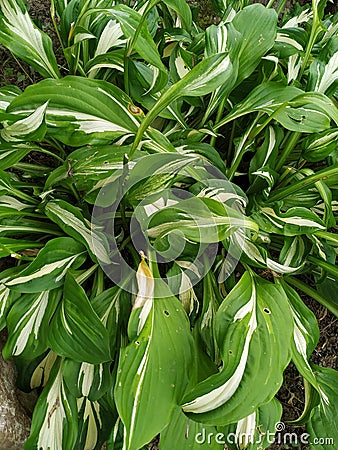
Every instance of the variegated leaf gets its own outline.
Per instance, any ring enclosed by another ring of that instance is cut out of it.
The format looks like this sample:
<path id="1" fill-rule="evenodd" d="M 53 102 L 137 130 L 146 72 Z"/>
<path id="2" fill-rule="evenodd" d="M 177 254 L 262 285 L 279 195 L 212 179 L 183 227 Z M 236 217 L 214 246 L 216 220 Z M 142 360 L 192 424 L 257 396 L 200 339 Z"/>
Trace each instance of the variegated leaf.
<path id="1" fill-rule="evenodd" d="M 156 279 L 155 290 L 153 294 L 146 289 L 142 294 L 151 297 L 146 297 L 144 302 L 139 302 L 139 320 L 135 316 L 133 320 L 142 325 L 136 327 L 141 331 L 127 347 L 121 349 L 115 392 L 115 399 L 118 411 L 124 424 L 125 429 L 124 448 L 128 450 L 138 449 L 149 441 L 168 425 L 174 408 L 179 402 L 188 381 L 188 376 L 192 353 L 192 340 L 189 329 L 189 323 L 181 304 L 170 292 L 168 288 L 160 279 Z M 157 400 L 157 408 L 155 415 L 153 406 Z M 135 329 L 135 325 L 130 328 Z"/>
<path id="2" fill-rule="evenodd" d="M 71 146 L 78 146 L 98 142 L 103 143 L 121 136 L 132 135 L 136 133 L 143 114 L 140 108 L 134 106 L 130 98 L 117 87 L 107 82 L 72 76 L 68 76 L 60 80 L 44 80 L 27 88 L 24 93 L 15 98 L 9 107 L 9 111 L 18 113 L 33 111 L 38 107 L 48 101 L 48 106 L 46 112 L 46 122 L 48 129 L 47 134 Z"/>
<path id="3" fill-rule="evenodd" d="M 221 305 L 216 316 L 216 327 L 217 341 L 220 348 L 223 363 L 221 371 L 198 384 L 192 391 L 186 394 L 183 410 L 194 420 L 209 424 L 225 425 L 241 419 L 253 413 L 258 407 L 272 399 L 282 383 L 282 374 L 290 358 L 288 343 L 291 339 L 293 328 L 290 310 L 285 292 L 280 286 L 271 283 L 257 276 L 251 271 L 245 273 Z M 260 383 L 255 385 L 253 380 L 260 379 Z M 256 354 L 263 354 L 259 359 Z M 263 383 L 264 389 L 260 389 Z"/>
<path id="4" fill-rule="evenodd" d="M 111 430 L 113 422 L 115 418 L 113 413 L 107 405 L 97 401 L 91 401 L 84 397 L 77 399 L 77 403 L 79 414 L 79 432 L 77 442 L 75 448 L 89 450 L 97 450 L 102 448 Z"/>
<path id="5" fill-rule="evenodd" d="M 63 373 L 64 379 L 71 393 L 77 398 L 86 397 L 91 401 L 95 401 L 102 397 L 107 391 L 111 384 L 110 363 L 106 363 L 95 365 L 84 362 L 77 362 L 66 358 L 63 364 Z"/>
<path id="6" fill-rule="evenodd" d="M 64 291 L 62 300 L 51 321 L 48 338 L 48 343 L 51 349 L 56 353 L 62 356 L 67 357 L 79 362 L 86 362 L 92 364 L 99 364 L 111 360 L 109 335 L 106 329 L 93 309 L 82 287 L 78 285 L 71 273 L 67 273 L 64 286 Z"/>
<path id="7" fill-rule="evenodd" d="M 66 233 L 74 238 L 86 246 L 94 262 L 98 260 L 105 265 L 110 263 L 108 242 L 102 232 L 96 229 L 94 224 L 90 223 L 88 219 L 84 218 L 80 210 L 74 206 L 62 200 L 54 200 L 47 203 L 45 207 L 46 215 L 62 229 Z"/>
<path id="8" fill-rule="evenodd" d="M 11 289 L 26 293 L 40 293 L 57 287 L 62 285 L 64 281 L 64 277 L 70 267 L 77 268 L 81 266 L 86 258 L 86 251 L 82 244 L 69 237 L 62 237 L 53 239 L 49 241 L 30 265 L 23 270 L 14 278 L 5 283 Z"/>
<path id="9" fill-rule="evenodd" d="M 10 142 L 15 142 L 28 141 L 30 140 L 39 142 L 43 139 L 46 132 L 46 126 L 44 122 L 44 117 L 48 102 L 38 107 L 35 111 L 25 118 L 18 120 L 12 124 L 8 124 L 7 121 L 3 123 L 4 127 L 1 131 L 1 136 L 5 141 Z"/>
<path id="10" fill-rule="evenodd" d="M 78 412 L 75 398 L 70 393 L 63 379 L 62 372 L 62 361 L 59 360 L 54 366 L 48 382 L 39 398 L 33 415 L 31 433 L 25 444 L 25 450 L 35 450 L 39 449 L 50 450 L 73 450 L 77 438 L 78 430 Z"/>
<path id="11" fill-rule="evenodd" d="M 271 401 L 258 408 L 255 412 L 222 430 L 225 437 L 224 441 L 230 450 L 262 450 L 269 447 L 273 442 L 276 431 L 276 424 L 280 423 L 282 412 L 282 406 L 274 397 Z"/>
<path id="12" fill-rule="evenodd" d="M 0 42 L 10 50 L 17 56 L 32 66 L 45 77 L 59 78 L 60 74 L 52 46 L 52 42 L 48 35 L 47 35 L 37 28 L 30 17 L 22 0 L 1 0 L 0 7 Z"/>
<path id="13" fill-rule="evenodd" d="M 21 295 L 13 305 L 8 313 L 7 322 L 9 336 L 3 349 L 3 353 L 6 358 L 13 356 L 21 356 L 28 359 L 32 359 L 42 354 L 48 348 L 47 340 L 49 331 L 50 321 L 54 313 L 61 298 L 62 291 L 56 289 L 51 291 L 43 291 L 38 293 Z"/>

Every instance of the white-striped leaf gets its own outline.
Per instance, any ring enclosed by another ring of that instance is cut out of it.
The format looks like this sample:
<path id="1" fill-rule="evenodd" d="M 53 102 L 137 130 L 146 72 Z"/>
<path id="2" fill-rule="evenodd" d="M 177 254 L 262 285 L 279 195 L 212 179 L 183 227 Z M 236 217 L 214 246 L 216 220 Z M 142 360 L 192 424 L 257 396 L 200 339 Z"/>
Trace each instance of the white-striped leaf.
<path id="1" fill-rule="evenodd" d="M 0 5 L 0 42 L 18 57 L 25 61 L 32 66 L 45 77 L 59 78 L 60 74 L 54 53 L 51 38 L 47 35 L 37 28 L 31 19 L 22 0 L 1 0 Z"/>
<path id="2" fill-rule="evenodd" d="M 62 291 L 56 289 L 51 291 L 43 291 L 39 293 L 22 295 L 15 301 L 8 314 L 7 320 L 8 332 L 8 338 L 4 348 L 3 353 L 6 358 L 13 356 L 20 356 L 28 359 L 32 359 L 42 354 L 48 348 L 47 341 L 50 321 L 55 311 L 60 300 Z"/>
<path id="3" fill-rule="evenodd" d="M 64 277 L 70 267 L 75 269 L 81 266 L 86 258 L 86 251 L 82 244 L 69 237 L 63 237 L 50 240 L 39 253 L 32 263 L 16 276 L 5 284 L 12 289 L 25 293 L 40 293 L 43 291 L 50 290 L 62 285 L 64 281 Z"/>
<path id="4" fill-rule="evenodd" d="M 47 134 L 73 147 L 98 142 L 103 143 L 121 136 L 132 135 L 136 133 L 143 114 L 140 108 L 133 106 L 131 99 L 117 87 L 104 81 L 92 80 L 82 77 L 68 76 L 60 80 L 44 80 L 27 88 L 24 93 L 14 99 L 8 109 L 11 112 L 20 113 L 37 110 L 35 109 L 48 101 L 48 106 L 46 112 L 46 122 L 48 129 Z"/>
<path id="5" fill-rule="evenodd" d="M 129 450 L 138 449 L 147 443 L 168 425 L 174 408 L 178 405 L 188 382 L 189 367 L 191 363 L 192 351 L 192 338 L 190 334 L 187 317 L 180 302 L 171 295 L 168 288 L 160 279 L 156 279 L 154 297 L 151 302 L 145 302 L 144 306 L 140 308 L 146 319 L 139 336 L 135 337 L 127 347 L 121 349 L 115 392 L 115 398 L 117 409 L 125 427 L 124 449 Z M 156 414 L 154 414 L 154 401 L 157 405 Z M 149 303 L 151 308 L 145 313 L 144 309 L 148 307 Z M 134 321 L 138 322 L 138 318 L 134 316 Z"/>
<path id="6" fill-rule="evenodd" d="M 168 76 L 166 67 L 163 64 L 155 44 L 151 35 L 146 21 L 141 22 L 142 20 L 142 15 L 136 11 L 125 5 L 119 4 L 108 10 L 108 11 L 115 19 L 119 21 L 123 32 L 126 39 L 133 39 L 138 29 L 139 32 L 135 41 L 134 46 L 138 54 L 148 63 L 154 68 L 154 85 L 152 90 L 156 92 L 162 89 L 167 83 Z"/>
<path id="7" fill-rule="evenodd" d="M 337 394 L 338 376 L 338 372 L 330 368 L 326 368 L 317 366 L 312 366 L 319 386 L 319 404 L 313 408 L 310 418 L 306 426 L 307 431 L 310 435 L 309 440 L 311 443 L 311 447 L 315 450 L 328 450 L 334 447 L 338 441 L 338 428 L 337 421 L 331 419 L 338 416 L 338 399 Z"/>
<path id="8" fill-rule="evenodd" d="M 8 312 L 11 306 L 19 294 L 12 291 L 4 284 L 5 282 L 19 272 L 20 272 L 21 268 L 20 267 L 16 267 L 5 270 L 1 272 L 0 291 L 0 332 L 6 325 L 6 320 Z"/>
<path id="9" fill-rule="evenodd" d="M 149 237 L 154 238 L 159 242 L 171 233 L 182 233 L 186 239 L 194 242 L 207 243 L 213 243 L 218 242 L 224 239 L 237 228 L 243 228 L 258 231 L 257 224 L 232 208 L 221 203 L 216 200 L 204 197 L 200 198 L 193 197 L 179 202 L 174 206 L 168 206 L 157 212 L 151 217 L 147 231 Z"/>
<path id="10" fill-rule="evenodd" d="M 10 86 L 4 86 L 0 87 L 0 112 L 5 112 L 7 108 L 10 103 L 16 96 L 20 95 L 21 91 L 18 87 L 13 85 L 8 85 Z"/>
<path id="11" fill-rule="evenodd" d="M 193 390 L 186 395 L 183 410 L 194 420 L 209 424 L 226 425 L 252 414 L 258 407 L 272 399 L 282 383 L 282 374 L 290 359 L 289 349 L 293 328 L 290 310 L 285 292 L 280 286 L 271 283 L 257 276 L 252 272 L 246 272 L 238 283 L 221 304 L 216 316 L 216 333 L 223 363 L 221 371 L 198 384 Z M 260 380 L 259 385 L 253 380 Z M 260 389 L 263 384 L 265 389 Z"/>
<path id="12" fill-rule="evenodd" d="M 51 349 L 56 353 L 62 356 L 67 357 L 79 362 L 86 362 L 92 364 L 98 364 L 111 360 L 109 334 L 92 307 L 83 288 L 79 285 L 71 274 L 67 272 L 64 288 L 63 298 L 51 322 L 48 339 L 48 343 Z"/>
<path id="13" fill-rule="evenodd" d="M 29 152 L 34 151 L 38 151 L 41 149 L 37 145 L 24 143 L 17 143 L 13 144 L 9 143 L 2 143 L 0 150 L 0 170 L 5 170 L 13 166 L 22 160 Z"/>
<path id="14" fill-rule="evenodd" d="M 300 207 L 295 207 L 288 209 L 285 213 L 281 212 L 277 212 L 271 207 L 267 206 L 263 206 L 256 212 L 252 214 L 252 218 L 259 224 L 260 228 L 266 232 L 279 234 L 287 236 L 294 236 L 302 234 L 312 233 L 316 231 L 325 230 L 325 225 L 318 215 L 306 208 Z"/>
<path id="15" fill-rule="evenodd" d="M 279 281 L 287 295 L 289 301 L 294 322 L 293 338 L 291 347 L 292 355 L 292 359 L 298 370 L 305 379 L 314 387 L 318 390 L 318 384 L 312 368 L 309 362 L 309 358 L 319 342 L 319 329 L 317 319 L 313 313 L 305 304 L 294 289 L 285 282 L 283 281 Z"/>
<path id="16" fill-rule="evenodd" d="M 35 450 L 39 449 L 50 450 L 73 450 L 77 438 L 78 430 L 78 412 L 75 398 L 70 393 L 63 379 L 62 372 L 62 361 L 59 360 L 53 367 L 49 380 L 38 400 L 37 404 L 34 410 L 30 435 L 25 444 L 25 450 Z"/>
<path id="17" fill-rule="evenodd" d="M 103 448 L 103 445 L 110 433 L 115 418 L 111 410 L 107 405 L 97 401 L 91 401 L 84 397 L 77 399 L 77 403 L 79 414 L 79 431 L 75 449 L 96 450 Z"/>
<path id="18" fill-rule="evenodd" d="M 84 397 L 88 398 L 91 401 L 95 401 L 102 397 L 107 391 L 111 383 L 110 362 L 96 365 L 85 362 L 80 363 L 66 358 L 63 364 L 63 373 L 64 379 L 71 393 L 77 398 Z"/>
<path id="19" fill-rule="evenodd" d="M 94 261 L 98 259 L 102 264 L 110 264 L 109 251 L 109 247 L 106 237 L 98 230 L 96 230 L 94 225 L 82 215 L 80 209 L 63 200 L 54 200 L 47 203 L 45 207 L 45 212 L 47 216 L 61 228 L 64 232 L 72 237 L 86 246 L 89 253 Z"/>
<path id="20" fill-rule="evenodd" d="M 276 424 L 280 422 L 282 413 L 282 406 L 275 398 L 258 408 L 255 412 L 237 422 L 219 431 L 223 432 L 225 436 L 224 440 L 228 448 L 232 450 L 262 450 L 269 447 L 271 445 L 274 435 L 276 432 Z"/>
<path id="21" fill-rule="evenodd" d="M 20 119 L 11 124 L 7 121 L 3 122 L 3 127 L 1 130 L 1 136 L 5 141 L 9 142 L 34 141 L 39 142 L 44 138 L 47 128 L 44 121 L 44 118 L 47 106 L 47 102 L 40 106 L 32 113 L 28 116 L 22 119 Z"/>

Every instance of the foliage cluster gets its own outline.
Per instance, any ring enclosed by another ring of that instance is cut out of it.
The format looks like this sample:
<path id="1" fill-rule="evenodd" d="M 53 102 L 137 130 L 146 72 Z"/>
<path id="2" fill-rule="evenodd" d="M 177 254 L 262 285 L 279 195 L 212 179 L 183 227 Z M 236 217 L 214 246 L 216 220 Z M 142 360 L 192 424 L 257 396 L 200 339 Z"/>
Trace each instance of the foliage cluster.
<path id="1" fill-rule="evenodd" d="M 108 449 L 142 450 L 160 432 L 159 449 L 222 449 L 218 442 L 198 444 L 194 437 L 204 429 L 208 433 L 236 434 L 237 442 L 228 447 L 253 450 L 270 446 L 267 437 L 281 417 L 282 409 L 275 396 L 282 383 L 284 371 L 291 359 L 304 379 L 307 405 L 296 424 L 305 424 L 312 443 L 316 437 L 330 436 L 338 443 L 337 424 L 332 420 L 338 416 L 338 374 L 334 370 L 313 365 L 309 359 L 319 340 L 318 322 L 294 289 L 302 290 L 338 316 L 336 285 L 338 174 L 337 127 L 338 17 L 324 14 L 325 0 L 313 0 L 312 7 L 297 7 L 292 14 L 282 15 L 283 1 L 277 11 L 268 6 L 214 0 L 215 9 L 222 21 L 203 30 L 195 24 L 192 10 L 184 0 L 155 0 L 128 2 L 105 0 L 51 0 L 51 15 L 67 65 L 59 67 L 50 38 L 33 23 L 22 0 L 0 0 L 0 42 L 46 78 L 21 92 L 16 86 L 0 87 L 0 258 L 10 258 L 12 265 L 1 273 L 0 296 L 0 329 L 8 327 L 8 339 L 3 352 L 5 358 L 14 357 L 19 370 L 19 384 L 24 391 L 37 388 L 41 391 L 25 450 L 100 449 L 105 441 Z M 322 450 L 330 447 L 319 443 L 311 448 Z"/>

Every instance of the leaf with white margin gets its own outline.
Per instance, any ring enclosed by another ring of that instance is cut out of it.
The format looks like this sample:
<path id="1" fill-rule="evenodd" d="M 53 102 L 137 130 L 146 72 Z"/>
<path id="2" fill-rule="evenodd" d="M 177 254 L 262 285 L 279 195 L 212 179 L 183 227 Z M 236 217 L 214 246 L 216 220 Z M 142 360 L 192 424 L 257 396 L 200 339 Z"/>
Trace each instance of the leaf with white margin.
<path id="1" fill-rule="evenodd" d="M 64 382 L 62 374 L 62 361 L 58 360 L 53 366 L 49 380 L 38 400 L 37 404 L 34 410 L 30 435 L 24 446 L 25 450 L 35 450 L 39 449 L 50 450 L 73 450 L 77 438 L 78 430 L 78 412 L 75 398 L 70 393 Z"/>
<path id="2" fill-rule="evenodd" d="M 39 293 L 21 295 L 19 299 L 15 301 L 7 316 L 8 338 L 4 347 L 3 352 L 4 357 L 19 356 L 29 359 L 33 359 L 43 353 L 48 348 L 47 340 L 50 321 L 54 313 L 61 298 L 62 291 L 58 288 L 51 291 L 43 291 Z"/>
<path id="3" fill-rule="evenodd" d="M 53 49 L 51 40 L 47 34 L 38 29 L 31 19 L 26 9 L 24 2 L 20 0 L 2 0 L 0 4 L 0 42 L 6 47 L 15 55 L 35 68 L 39 73 L 45 77 L 59 78 L 60 74 Z"/>
<path id="4" fill-rule="evenodd" d="M 180 401 L 188 382 L 188 376 L 192 361 L 193 343 L 188 320 L 181 303 L 172 295 L 169 289 L 161 279 L 156 278 L 154 290 L 154 298 L 151 302 L 151 307 L 144 315 L 146 319 L 139 336 L 135 337 L 127 347 L 121 349 L 115 389 L 115 398 L 117 409 L 125 427 L 124 449 L 129 450 L 138 449 L 147 443 L 168 425 L 173 411 Z M 152 296 L 151 290 L 145 289 L 143 294 Z M 142 308 L 147 308 L 147 300 Z M 154 414 L 154 406 L 156 402 L 156 414 Z"/>
<path id="5" fill-rule="evenodd" d="M 101 263 L 110 264 L 109 247 L 106 237 L 91 223 L 82 214 L 80 209 L 63 200 L 52 200 L 45 205 L 45 214 L 62 229 L 66 233 L 86 246 L 95 263 L 98 259 Z"/>
<path id="6" fill-rule="evenodd" d="M 63 279 L 70 267 L 77 268 L 81 266 L 86 258 L 86 252 L 84 246 L 70 237 L 60 237 L 48 241 L 44 248 L 39 253 L 33 262 L 14 278 L 6 282 L 6 285 L 12 289 L 25 293 L 40 293 L 45 290 L 53 289 L 63 284 Z"/>
<path id="7" fill-rule="evenodd" d="M 47 135 L 51 136 L 64 143 L 71 146 L 77 146 L 110 141 L 122 136 L 131 135 L 136 133 L 143 115 L 142 111 L 137 107 L 133 105 L 131 99 L 117 87 L 105 81 L 99 80 L 92 80 L 82 77 L 68 76 L 59 80 L 47 79 L 29 87 L 20 95 L 13 100 L 8 108 L 9 112 L 21 113 L 29 111 L 33 112 L 38 107 L 48 101 L 48 106 L 46 112 Z"/>
<path id="8" fill-rule="evenodd" d="M 281 386 L 283 379 L 283 372 L 290 360 L 289 345 L 293 331 L 293 327 L 289 304 L 285 292 L 281 287 L 259 277 L 252 272 L 247 271 L 224 300 L 217 313 L 215 326 L 217 342 L 220 349 L 223 363 L 222 370 L 203 381 L 186 394 L 182 408 L 185 413 L 194 420 L 208 424 L 226 425 L 250 415 L 261 405 L 271 400 Z M 253 382 L 260 379 L 259 384 Z"/>
<path id="9" fill-rule="evenodd" d="M 47 102 L 37 108 L 32 114 L 11 124 L 6 121 L 2 124 L 5 126 L 1 129 L 1 136 L 5 141 L 10 142 L 19 142 L 27 140 L 31 140 L 39 142 L 43 139 L 46 132 L 47 128 L 44 122 L 45 113 L 47 108 L 48 102 Z"/>
<path id="10" fill-rule="evenodd" d="M 0 87 L 0 112 L 5 112 L 8 106 L 12 100 L 22 92 L 17 86 L 11 85 L 7 85 L 9 86 L 4 86 Z"/>

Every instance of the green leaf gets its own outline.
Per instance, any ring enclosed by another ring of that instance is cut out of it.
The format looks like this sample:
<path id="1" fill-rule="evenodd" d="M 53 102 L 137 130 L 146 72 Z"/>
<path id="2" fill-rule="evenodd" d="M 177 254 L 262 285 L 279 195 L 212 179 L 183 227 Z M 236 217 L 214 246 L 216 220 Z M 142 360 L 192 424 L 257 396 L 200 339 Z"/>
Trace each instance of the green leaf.
<path id="1" fill-rule="evenodd" d="M 257 276 L 252 272 L 245 272 L 241 279 L 224 300 L 219 309 L 216 316 L 216 328 L 217 340 L 221 353 L 223 364 L 221 372 L 210 377 L 200 383 L 190 392 L 186 394 L 183 410 L 194 420 L 208 424 L 226 425 L 250 415 L 261 405 L 271 400 L 282 384 L 282 374 L 290 359 L 289 346 L 293 330 L 292 320 L 287 298 L 283 289 Z M 257 355 L 265 356 L 257 359 Z M 260 389 L 263 384 L 265 389 Z"/>
<path id="2" fill-rule="evenodd" d="M 11 124 L 6 121 L 3 123 L 4 127 L 1 131 L 1 136 L 5 141 L 10 142 L 33 141 L 40 142 L 44 137 L 47 129 L 44 120 L 44 118 L 48 102 L 38 107 L 33 113 L 26 117 L 18 120 Z"/>
<path id="3" fill-rule="evenodd" d="M 264 206 L 259 208 L 259 211 L 253 213 L 251 217 L 257 222 L 262 230 L 271 233 L 281 234 L 287 236 L 294 236 L 302 234 L 312 233 L 316 231 L 325 230 L 325 225 L 321 219 L 319 218 L 317 214 L 306 208 L 300 207 L 294 207 L 289 209 L 285 212 L 275 211 L 271 206 Z"/>
<path id="4" fill-rule="evenodd" d="M 161 432 L 159 446 L 159 450 L 187 449 L 188 450 L 222 450 L 225 446 L 216 442 L 215 438 L 218 433 L 217 427 L 211 427 L 205 426 L 190 419 L 182 412 L 181 408 L 176 408 L 171 418 L 169 425 Z M 212 438 L 208 442 L 208 436 L 212 436 Z"/>
<path id="5" fill-rule="evenodd" d="M 160 279 L 156 279 L 154 297 L 145 297 L 145 304 L 134 312 L 141 311 L 143 327 L 139 324 L 139 335 L 126 347 L 121 349 L 115 392 L 115 399 L 117 408 L 125 427 L 125 450 L 136 450 L 147 443 L 169 424 L 174 409 L 179 403 L 188 382 L 189 367 L 191 362 L 193 344 L 189 329 L 187 317 L 180 302 L 171 294 L 167 286 Z M 154 403 L 158 404 L 154 415 Z"/>
<path id="6" fill-rule="evenodd" d="M 21 270 L 20 266 L 18 267 L 11 268 L 1 271 L 0 292 L 0 332 L 6 325 L 6 318 L 11 306 L 18 296 L 19 294 L 15 292 L 10 290 L 4 283 L 15 275 Z"/>
<path id="7" fill-rule="evenodd" d="M 55 311 L 60 300 L 62 291 L 55 289 L 51 291 L 43 291 L 39 293 L 21 295 L 19 299 L 15 301 L 8 314 L 7 320 L 8 332 L 8 338 L 3 350 L 3 354 L 6 359 L 12 356 L 21 356 L 27 359 L 33 359 L 43 353 L 48 348 L 47 341 L 50 321 Z"/>
<path id="8" fill-rule="evenodd" d="M 0 112 L 5 112 L 8 106 L 13 99 L 21 93 L 21 89 L 14 85 L 7 85 L 9 86 L 4 86 L 0 87 Z"/>
<path id="9" fill-rule="evenodd" d="M 309 362 L 309 357 L 317 346 L 319 339 L 319 329 L 317 319 L 310 309 L 306 306 L 295 290 L 282 280 L 277 282 L 279 282 L 283 288 L 289 300 L 294 322 L 294 327 L 293 338 L 291 347 L 292 355 L 292 359 L 301 375 L 316 388 L 318 389 L 317 381 Z"/>
<path id="10" fill-rule="evenodd" d="M 154 70 L 154 91 L 161 90 L 167 83 L 167 70 L 162 62 L 156 46 L 150 33 L 146 21 L 142 19 L 142 15 L 125 5 L 119 4 L 108 10 L 108 11 L 114 18 L 120 22 L 122 30 L 126 38 L 133 40 L 134 47 L 140 56 L 152 66 L 162 75 L 158 79 L 158 74 Z"/>
<path id="11" fill-rule="evenodd" d="M 72 359 L 79 362 L 86 362 L 92 364 L 99 364 L 103 362 L 111 360 L 109 338 L 108 332 L 94 311 L 83 289 L 78 284 L 72 275 L 68 271 L 65 282 L 63 298 L 51 322 L 48 339 L 49 345 L 54 352 L 58 354 Z"/>
<path id="12" fill-rule="evenodd" d="M 110 363 L 111 362 L 95 365 L 84 362 L 80 363 L 66 358 L 63 364 L 63 373 L 64 379 L 71 393 L 77 398 L 86 397 L 91 401 L 95 401 L 102 397 L 107 391 L 111 384 Z"/>
<path id="13" fill-rule="evenodd" d="M 333 447 L 338 440 L 338 429 L 336 421 L 332 420 L 333 417 L 337 417 L 338 411 L 337 385 L 338 383 L 338 372 L 332 369 L 317 366 L 313 366 L 319 387 L 320 399 L 318 406 L 314 407 L 310 418 L 306 426 L 307 431 L 310 435 L 309 441 L 311 442 L 311 447 L 315 450 L 328 450 Z"/>
<path id="14" fill-rule="evenodd" d="M 63 231 L 77 240 L 86 246 L 94 262 L 98 259 L 101 263 L 108 264 L 110 263 L 109 250 L 109 245 L 104 235 L 100 231 L 95 229 L 95 225 L 89 222 L 89 220 L 84 218 L 80 209 L 62 200 L 54 200 L 47 203 L 45 207 L 45 212 L 48 217 L 60 227 Z"/>
<path id="15" fill-rule="evenodd" d="M 183 29 L 189 31 L 191 30 L 192 22 L 192 16 L 191 12 L 190 7 L 186 1 L 184 0 L 163 0 L 163 4 L 164 3 L 169 7 L 177 12 L 180 17 L 182 24 Z"/>
<path id="16" fill-rule="evenodd" d="M 45 449 L 54 450 L 73 450 L 76 440 L 78 432 L 78 414 L 76 400 L 70 393 L 64 382 L 62 374 L 62 362 L 58 361 L 53 368 L 48 382 L 39 398 L 33 414 L 31 432 L 29 437 L 25 444 L 24 449 L 29 450 Z"/>
<path id="17" fill-rule="evenodd" d="M 97 401 L 93 402 L 83 396 L 77 402 L 79 413 L 79 432 L 77 442 L 75 448 L 78 449 L 101 449 L 103 446 L 111 430 L 113 422 L 116 418 L 107 405 Z"/>
<path id="18" fill-rule="evenodd" d="M 226 238 L 233 229 L 242 227 L 250 229 L 254 231 L 259 231 L 256 223 L 248 219 L 233 208 L 227 206 L 216 200 L 208 198 L 197 198 L 193 197 L 181 201 L 174 206 L 168 206 L 154 213 L 150 219 L 147 231 L 149 237 L 154 238 L 160 241 L 170 233 L 182 233 L 186 239 L 194 242 L 209 243 L 218 242 Z"/>
<path id="19" fill-rule="evenodd" d="M 37 145 L 24 143 L 17 143 L 13 144 L 9 143 L 2 143 L 0 151 L 0 170 L 5 170 L 12 167 L 23 159 L 29 152 L 34 151 L 38 151 L 41 149 Z"/>
<path id="20" fill-rule="evenodd" d="M 31 19 L 26 9 L 23 1 L 19 0 L 2 0 L 1 4 L 0 21 L 0 42 L 6 47 L 15 55 L 25 61 L 36 69 L 39 73 L 45 77 L 59 78 L 60 74 L 54 53 L 51 38 L 47 35 L 37 28 Z"/>
<path id="21" fill-rule="evenodd" d="M 242 419 L 235 424 L 232 424 L 224 430 L 225 439 L 224 440 L 229 449 L 234 450 L 240 449 L 253 450 L 261 450 L 267 448 L 272 444 L 276 430 L 276 424 L 280 422 L 282 414 L 282 406 L 274 397 L 271 401 L 263 405 L 250 415 Z"/>
<path id="22" fill-rule="evenodd" d="M 49 241 L 30 265 L 23 270 L 19 275 L 5 284 L 12 289 L 25 293 L 40 293 L 61 286 L 65 275 L 70 267 L 76 269 L 82 265 L 86 257 L 85 247 L 70 237 L 60 237 Z"/>
<path id="23" fill-rule="evenodd" d="M 237 56 L 238 62 L 238 72 L 236 85 L 238 85 L 253 72 L 258 65 L 262 58 L 274 44 L 277 31 L 277 15 L 274 9 L 270 8 L 266 8 L 262 5 L 258 4 L 254 4 L 246 7 L 235 16 L 232 23 L 236 30 L 240 32 L 242 36 L 241 45 Z"/>
<path id="24" fill-rule="evenodd" d="M 140 108 L 133 105 L 131 99 L 117 87 L 105 81 L 91 80 L 83 77 L 67 76 L 60 80 L 44 80 L 27 88 L 24 93 L 14 99 L 8 109 L 9 112 L 22 111 L 34 111 L 40 106 L 48 101 L 48 106 L 46 112 L 46 122 L 48 129 L 47 134 L 70 146 L 79 146 L 97 142 L 103 143 L 122 136 L 135 135 L 143 114 Z"/>

